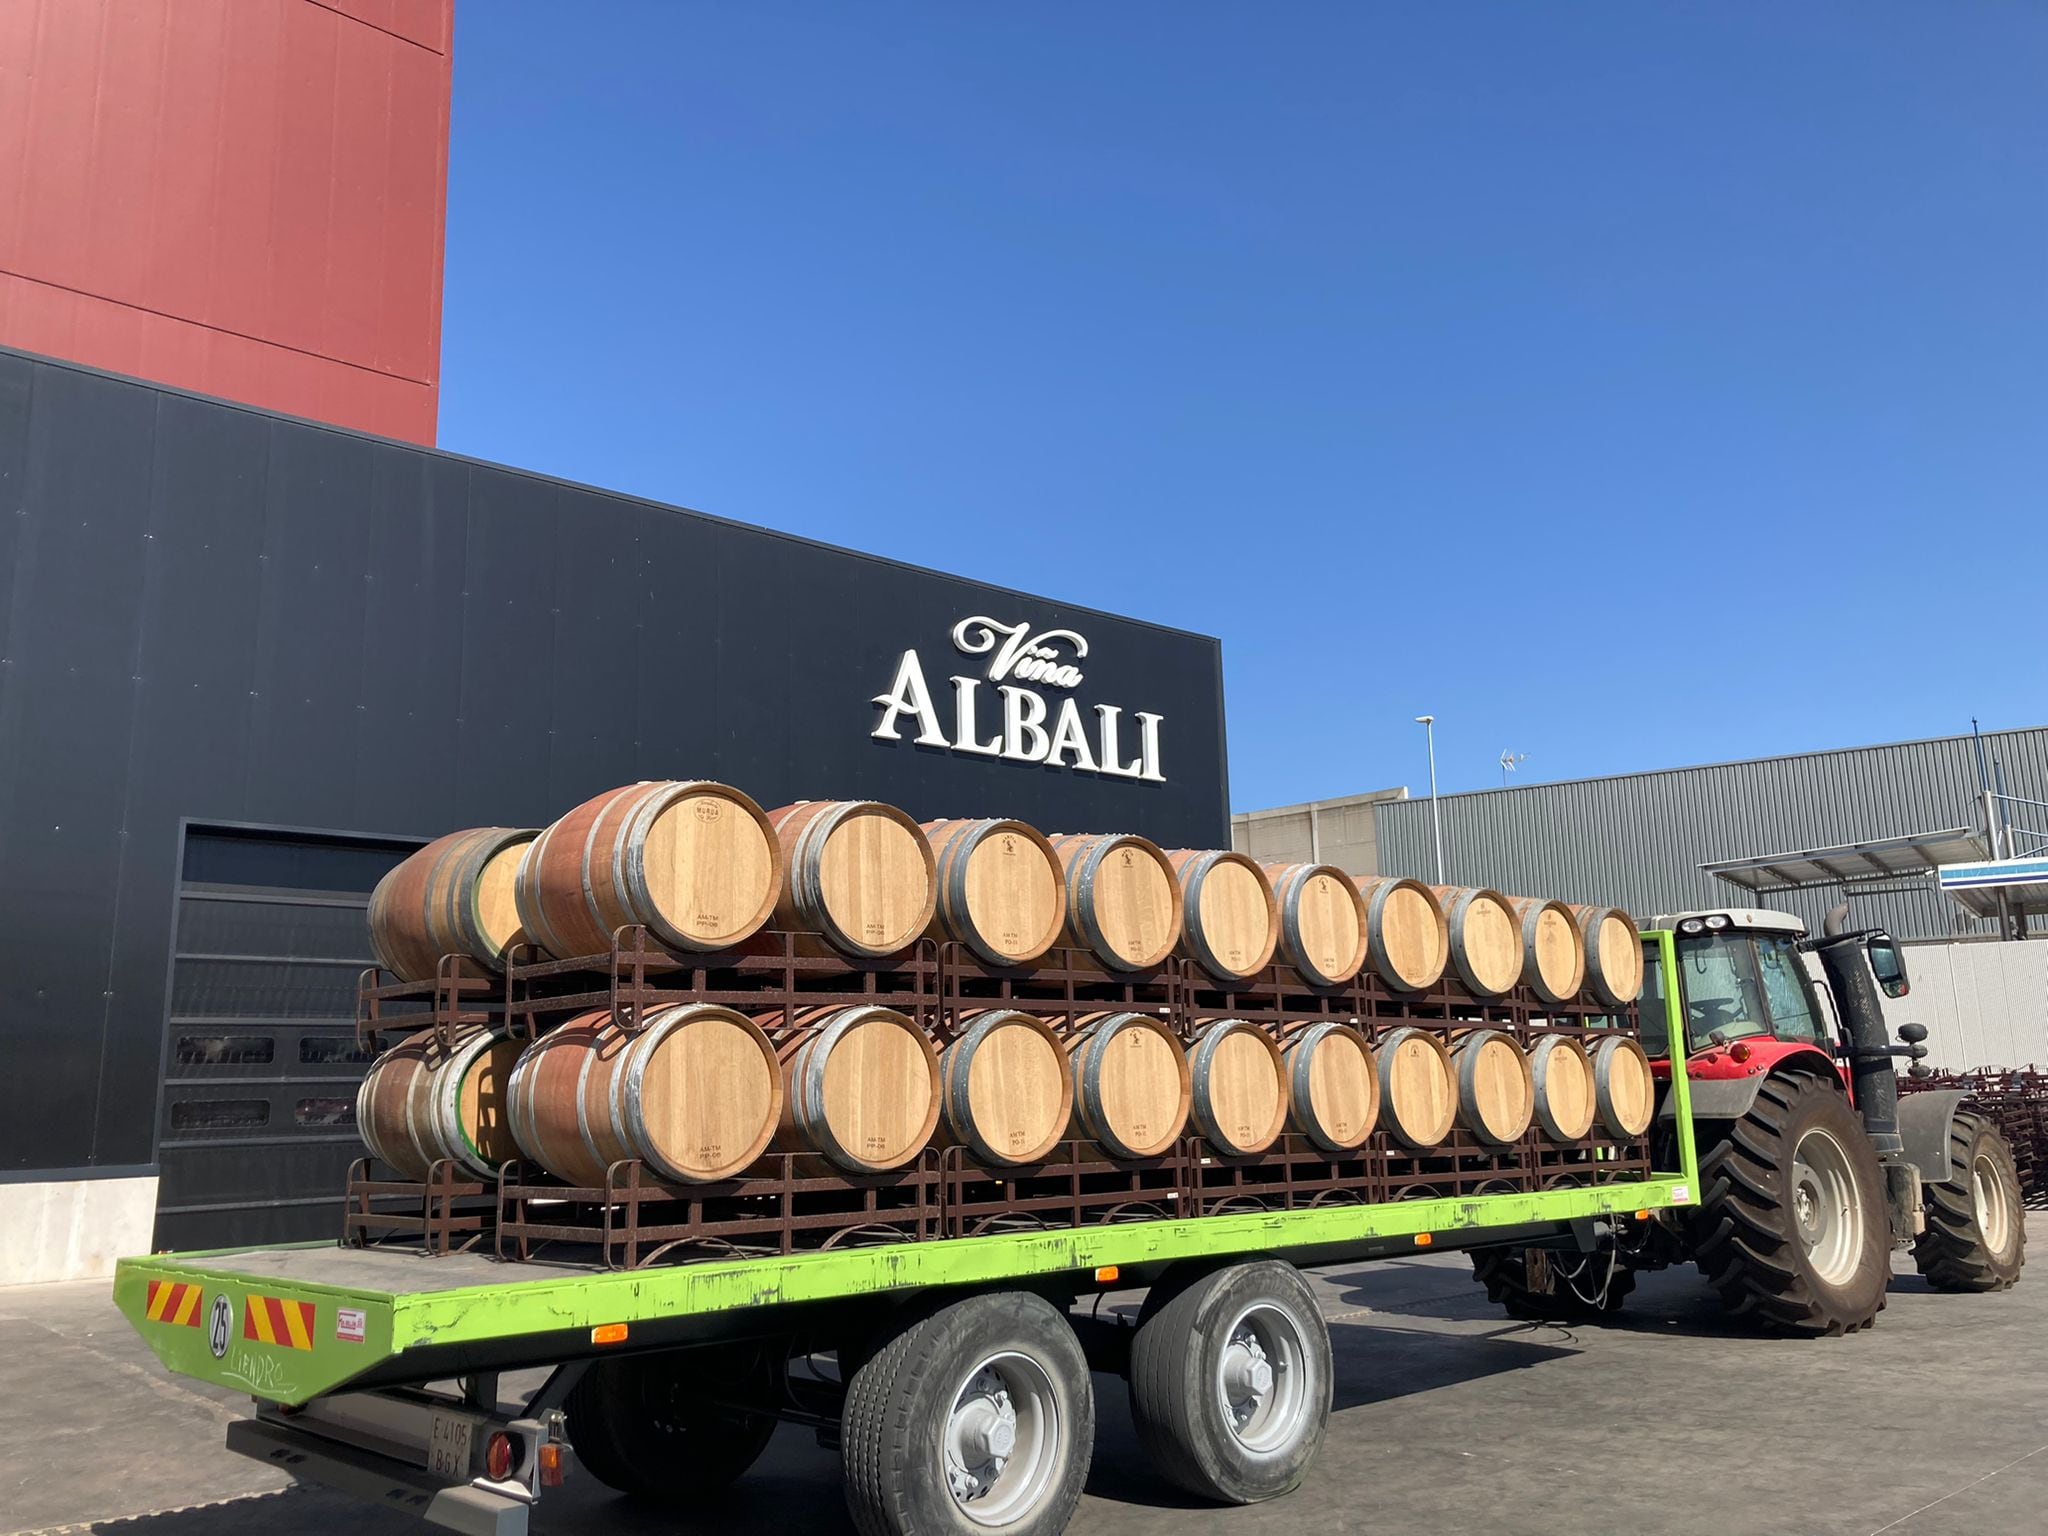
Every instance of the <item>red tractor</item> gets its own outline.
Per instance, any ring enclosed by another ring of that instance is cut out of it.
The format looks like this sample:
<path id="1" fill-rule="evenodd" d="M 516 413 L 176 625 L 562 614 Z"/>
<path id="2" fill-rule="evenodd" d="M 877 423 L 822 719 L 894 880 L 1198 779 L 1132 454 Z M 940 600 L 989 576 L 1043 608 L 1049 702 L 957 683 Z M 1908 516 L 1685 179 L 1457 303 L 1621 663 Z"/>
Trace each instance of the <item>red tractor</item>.
<path id="1" fill-rule="evenodd" d="M 1883 930 L 1850 931 L 1841 906 L 1813 939 L 1792 914 L 1751 908 L 1690 912 L 1645 924 L 1645 987 L 1640 1010 L 1643 1038 L 1662 1082 L 1657 1166 L 1680 1166 L 1670 1085 L 1671 1031 L 1682 1028 L 1698 1170 L 1697 1204 L 1650 1220 L 1582 1230 L 1570 1247 L 1485 1249 L 1474 1253 L 1475 1276 L 1513 1316 L 1550 1320 L 1591 1320 L 1620 1306 L 1639 1272 L 1691 1260 L 1715 1286 L 1730 1314 L 1794 1334 L 1833 1335 L 1868 1327 L 1885 1304 L 1892 1247 L 1911 1245 L 1917 1269 L 1937 1290 L 2000 1291 L 2016 1282 L 2025 1257 L 2022 1200 L 2012 1149 L 1993 1121 L 1967 1106 L 1960 1090 L 1898 1095 L 1894 1059 L 1924 1057 L 1925 1026 L 1907 1023 L 1891 1043 L 1879 994 L 1902 997 L 1908 992 L 1903 953 Z M 1817 985 L 1803 960 L 1815 954 L 1827 980 Z"/>

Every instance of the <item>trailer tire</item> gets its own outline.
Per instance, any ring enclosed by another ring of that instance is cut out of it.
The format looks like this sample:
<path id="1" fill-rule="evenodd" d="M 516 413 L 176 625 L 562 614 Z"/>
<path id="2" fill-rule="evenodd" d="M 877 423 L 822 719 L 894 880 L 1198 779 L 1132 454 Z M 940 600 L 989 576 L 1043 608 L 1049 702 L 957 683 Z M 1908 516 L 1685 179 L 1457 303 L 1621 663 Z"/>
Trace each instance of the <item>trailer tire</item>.
<path id="1" fill-rule="evenodd" d="M 973 1295 L 911 1319 L 863 1360 L 848 1379 L 841 1438 L 847 1508 L 861 1536 L 965 1536 L 998 1523 L 1007 1536 L 1054 1536 L 1070 1522 L 1087 1479 L 1094 1443 L 1094 1405 L 1088 1364 L 1075 1332 L 1058 1310 L 1036 1294 L 1012 1291 Z"/>
<path id="2" fill-rule="evenodd" d="M 585 1471 L 615 1490 L 650 1502 L 673 1506 L 736 1482 L 762 1455 L 777 1425 L 773 1414 L 748 1412 L 704 1400 L 706 1381 L 729 1369 L 737 1386 L 747 1383 L 747 1373 L 765 1373 L 774 1365 L 760 1345 L 626 1356 L 595 1362 L 573 1388 L 565 1405 L 569 1441 Z"/>
<path id="3" fill-rule="evenodd" d="M 1599 1322 L 1619 1311 L 1636 1284 L 1635 1270 L 1617 1257 L 1611 1245 L 1587 1255 L 1540 1248 L 1483 1248 L 1471 1252 L 1474 1279 L 1485 1287 L 1489 1300 L 1518 1320 L 1544 1322 Z"/>
<path id="4" fill-rule="evenodd" d="M 1991 1292 L 2010 1288 L 2018 1278 L 2025 1259 L 2023 1204 L 2012 1147 L 1994 1122 L 1979 1113 L 1965 1110 L 1954 1114 L 1949 1139 L 1951 1166 L 1964 1170 L 1960 1180 L 1924 1184 L 1926 1225 L 1913 1247 L 1915 1266 L 1935 1289 L 1953 1292 Z"/>
<path id="5" fill-rule="evenodd" d="M 1699 1269 L 1720 1292 L 1727 1312 L 1782 1332 L 1832 1337 L 1869 1327 L 1885 1304 L 1889 1279 L 1890 1226 L 1875 1153 L 1860 1121 L 1838 1086 L 1810 1074 L 1785 1074 L 1764 1080 L 1752 1105 L 1699 1159 L 1701 1201 L 1687 1221 L 1688 1242 Z"/>
<path id="6" fill-rule="evenodd" d="M 1268 1260 L 1221 1268 L 1189 1280 L 1141 1321 L 1132 1344 L 1130 1399 L 1140 1441 L 1159 1473 L 1183 1490 L 1219 1502 L 1246 1504 L 1282 1495 L 1301 1483 L 1323 1442 L 1332 1400 L 1333 1363 L 1327 1325 L 1306 1282 L 1292 1264 Z"/>

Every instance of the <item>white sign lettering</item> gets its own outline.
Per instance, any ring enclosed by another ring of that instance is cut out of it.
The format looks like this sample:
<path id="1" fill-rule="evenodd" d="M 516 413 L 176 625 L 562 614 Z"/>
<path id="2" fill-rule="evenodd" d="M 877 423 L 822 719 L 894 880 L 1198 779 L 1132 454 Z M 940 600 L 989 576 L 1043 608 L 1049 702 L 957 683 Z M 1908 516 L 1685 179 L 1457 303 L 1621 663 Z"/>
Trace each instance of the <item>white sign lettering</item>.
<path id="1" fill-rule="evenodd" d="M 1136 756 L 1128 760 L 1123 756 L 1122 706 L 1095 703 L 1086 711 L 1071 694 L 1053 706 L 1037 687 L 1072 691 L 1085 680 L 1079 662 L 1090 654 L 1087 639 L 1074 630 L 1058 628 L 1033 633 L 1028 623 L 1006 624 L 985 616 L 970 616 L 953 625 L 949 638 L 963 655 L 988 658 L 984 676 L 952 674 L 952 726 L 944 725 L 916 649 L 903 652 L 888 690 L 872 700 L 883 712 L 870 736 L 881 741 L 901 741 L 908 727 L 916 744 L 968 754 L 1150 782 L 1163 782 L 1160 742 L 1162 715 L 1134 710 Z"/>

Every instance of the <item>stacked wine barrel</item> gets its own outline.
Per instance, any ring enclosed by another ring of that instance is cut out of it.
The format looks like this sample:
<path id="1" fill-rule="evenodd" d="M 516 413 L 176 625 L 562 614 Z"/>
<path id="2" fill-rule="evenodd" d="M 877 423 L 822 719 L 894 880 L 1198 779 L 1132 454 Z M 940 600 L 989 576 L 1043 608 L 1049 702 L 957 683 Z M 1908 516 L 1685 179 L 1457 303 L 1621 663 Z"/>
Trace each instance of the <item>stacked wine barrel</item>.
<path id="1" fill-rule="evenodd" d="M 405 1179 L 423 1180 L 437 1163 L 486 1179 L 515 1157 L 575 1189 L 600 1190 L 621 1163 L 678 1187 L 730 1182 L 786 1153 L 814 1177 L 890 1177 L 939 1146 L 988 1171 L 1040 1168 L 1072 1145 L 1118 1165 L 1175 1158 L 1192 1145 L 1207 1159 L 1255 1159 L 1285 1143 L 1338 1159 L 1374 1143 L 1405 1154 L 1640 1138 L 1656 1102 L 1648 1061 L 1628 1032 L 1579 1027 L 1596 1008 L 1627 1011 L 1643 985 L 1640 940 L 1624 912 L 1400 878 L 1356 878 L 1316 861 L 1262 865 L 1239 851 L 1163 849 L 1135 833 L 1050 833 L 1007 818 L 919 820 L 872 800 L 814 800 L 765 809 L 739 790 L 704 780 L 624 785 L 584 801 L 544 828 L 473 828 L 429 842 L 379 883 L 367 913 L 376 956 L 399 985 L 520 967 L 603 973 L 619 936 L 636 929 L 678 962 L 732 966 L 736 954 L 794 953 L 823 976 L 879 972 L 933 940 L 962 972 L 1003 983 L 1000 992 L 950 991 L 936 1007 L 819 1001 L 762 979 L 758 1007 L 677 990 L 623 1018 L 610 1007 L 562 1010 L 528 1039 L 493 1021 L 419 1030 L 377 1057 L 358 1096 L 358 1123 L 371 1154 Z M 1320 999 L 1290 1018 L 1273 998 Z"/>

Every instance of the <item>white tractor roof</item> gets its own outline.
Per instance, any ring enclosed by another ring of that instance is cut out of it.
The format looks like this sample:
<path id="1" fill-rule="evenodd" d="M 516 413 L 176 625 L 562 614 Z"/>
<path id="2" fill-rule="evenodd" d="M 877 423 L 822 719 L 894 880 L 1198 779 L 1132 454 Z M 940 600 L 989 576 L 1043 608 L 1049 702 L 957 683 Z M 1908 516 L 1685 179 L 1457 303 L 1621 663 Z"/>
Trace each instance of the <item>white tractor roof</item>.
<path id="1" fill-rule="evenodd" d="M 1645 930 L 1675 930 L 1682 920 L 1720 915 L 1728 918 L 1731 928 L 1793 933 L 1801 936 L 1806 932 L 1803 920 L 1793 913 L 1765 908 L 1718 908 L 1693 910 L 1670 914 L 1658 914 L 1643 921 L 1641 925 Z"/>

